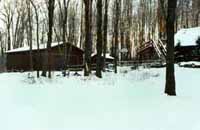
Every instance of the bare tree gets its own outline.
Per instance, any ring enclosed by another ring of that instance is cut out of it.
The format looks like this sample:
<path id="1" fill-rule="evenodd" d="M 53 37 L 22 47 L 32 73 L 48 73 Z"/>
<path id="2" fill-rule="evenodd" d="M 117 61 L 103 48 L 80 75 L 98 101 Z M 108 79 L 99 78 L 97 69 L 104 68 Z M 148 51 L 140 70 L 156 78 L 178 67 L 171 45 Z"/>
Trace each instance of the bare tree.
<path id="1" fill-rule="evenodd" d="M 103 63 L 103 67 L 105 67 L 106 63 L 106 59 L 107 45 L 107 39 L 108 25 L 108 12 L 109 0 L 105 0 L 104 5 L 105 10 L 104 13 L 104 17 L 103 32 L 103 55 L 104 59 Z"/>
<path id="2" fill-rule="evenodd" d="M 4 48 L 3 39 L 3 35 L 1 31 L 0 32 L 0 41 L 1 47 L 0 45 L 1 51 L 1 56 L 4 57 Z"/>
<path id="3" fill-rule="evenodd" d="M 176 8 L 177 4 L 177 0 L 168 0 L 167 18 L 166 21 L 167 37 L 167 48 L 166 65 L 166 78 L 165 93 L 171 96 L 175 96 L 176 94 L 175 86 L 175 82 L 174 65 L 174 29 Z"/>
<path id="4" fill-rule="evenodd" d="M 67 44 L 66 39 L 67 29 L 66 31 L 67 27 L 66 25 L 67 25 L 68 12 L 68 8 L 70 1 L 71 0 L 67 0 L 67 3 L 66 0 L 63 0 L 63 2 L 64 8 L 62 12 L 61 3 L 59 0 L 59 4 L 62 20 L 62 39 L 64 47 L 64 76 L 66 76 L 66 71 L 68 67 L 67 66 L 68 62 L 67 64 Z"/>
<path id="5" fill-rule="evenodd" d="M 52 59 L 51 51 L 51 47 L 52 39 L 53 29 L 52 31 L 53 26 L 54 22 L 53 24 L 54 18 L 54 12 L 55 0 L 49 0 L 48 5 L 48 14 L 49 22 L 48 26 L 49 24 L 48 39 L 47 43 L 48 57 L 48 77 L 51 78 L 52 76 L 51 77 L 52 62 L 51 57 Z"/>
<path id="6" fill-rule="evenodd" d="M 46 73 L 48 69 L 48 78 L 49 78 L 53 77 L 51 76 L 52 62 L 51 48 L 52 38 L 53 32 L 54 16 L 55 0 L 47 0 L 49 1 L 45 1 L 47 2 L 48 10 L 48 31 L 47 38 L 48 36 L 47 45 L 47 49 L 45 53 L 45 57 L 43 57 L 44 59 L 43 67 L 42 76 L 45 76 L 46 78 Z"/>
<path id="7" fill-rule="evenodd" d="M 97 56 L 96 71 L 96 76 L 100 78 L 102 78 L 102 72 L 101 74 L 102 68 L 102 63 L 101 59 L 102 55 L 102 46 L 103 48 L 102 41 L 103 41 L 102 38 L 102 0 L 97 0 L 97 47 L 96 45 L 97 51 Z"/>
<path id="8" fill-rule="evenodd" d="M 115 0 L 115 21 L 114 25 L 115 23 L 114 28 L 114 32 L 115 36 L 114 34 L 115 40 L 114 55 L 115 55 L 114 58 L 115 56 L 115 60 L 114 63 L 115 61 L 114 65 L 115 73 L 117 73 L 117 68 L 118 54 L 118 50 L 119 38 L 118 40 L 119 36 L 119 22 L 120 10 L 120 6 L 121 0 Z"/>
<path id="9" fill-rule="evenodd" d="M 200 1 L 198 0 L 194 0 L 192 1 L 193 11 L 194 16 L 193 20 L 194 18 L 194 22 L 193 26 L 198 26 L 199 24 L 199 19 L 200 15 L 199 17 L 200 13 Z"/>
<path id="10" fill-rule="evenodd" d="M 84 33 L 83 26 L 83 19 L 84 21 L 83 17 L 84 19 L 83 11 L 84 13 L 83 8 L 83 4 L 84 6 L 83 1 L 80 2 L 82 2 L 81 7 L 81 17 L 80 30 L 80 42 L 79 40 L 80 44 L 79 42 L 80 46 L 78 47 L 82 48 L 83 46 L 83 37 L 84 39 L 83 35 Z"/>
<path id="11" fill-rule="evenodd" d="M 8 50 L 12 49 L 11 48 L 11 34 L 10 30 L 11 32 L 11 27 L 13 20 L 14 14 L 14 10 L 12 8 L 10 3 L 9 2 L 6 6 L 5 4 L 3 8 L 5 12 L 1 12 L 3 17 L 5 17 L 0 19 L 6 24 L 7 34 L 7 40 Z"/>
<path id="12" fill-rule="evenodd" d="M 32 0 L 30 0 L 31 4 L 33 7 L 35 11 L 35 17 L 37 25 L 36 33 L 37 37 L 36 35 L 37 39 L 37 54 L 38 58 L 37 63 L 37 78 L 39 78 L 40 74 L 39 75 L 39 70 L 41 59 L 40 48 L 39 43 L 40 45 L 39 41 L 40 37 L 39 39 L 39 18 L 38 11 L 36 6 Z"/>
<path id="13" fill-rule="evenodd" d="M 86 32 L 85 39 L 85 48 L 84 46 L 85 52 L 85 61 L 84 74 L 85 76 L 89 76 L 89 75 L 91 72 L 91 61 L 92 45 L 92 1 L 94 0 L 84 0 L 85 8 L 85 34 Z"/>
<path id="14" fill-rule="evenodd" d="M 28 17 L 28 24 L 29 22 L 28 26 L 28 30 L 27 28 L 28 32 L 28 41 L 30 48 L 29 54 L 30 60 L 30 70 L 33 71 L 33 62 L 32 47 L 32 27 L 33 29 L 32 24 L 32 15 L 31 17 L 32 13 L 31 15 L 31 9 L 30 4 L 31 6 L 30 0 L 25 1 L 27 2 L 26 5 L 27 3 Z"/>

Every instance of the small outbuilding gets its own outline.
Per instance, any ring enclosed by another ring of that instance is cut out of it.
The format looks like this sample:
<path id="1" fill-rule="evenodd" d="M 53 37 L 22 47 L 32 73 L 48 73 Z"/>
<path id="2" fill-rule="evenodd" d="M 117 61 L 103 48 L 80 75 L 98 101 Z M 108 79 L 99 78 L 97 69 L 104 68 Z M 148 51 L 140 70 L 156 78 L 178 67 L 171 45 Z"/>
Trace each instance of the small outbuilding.
<path id="1" fill-rule="evenodd" d="M 151 60 L 155 60 L 159 58 L 153 45 L 153 41 L 149 41 L 147 42 L 146 42 L 141 45 L 137 48 L 137 59 L 141 61 Z"/>
<path id="2" fill-rule="evenodd" d="M 114 63 L 114 57 L 110 56 L 109 52 L 108 54 L 107 52 L 105 56 L 106 60 L 106 65 Z M 95 66 L 97 61 L 97 54 L 95 53 L 94 52 L 91 56 L 92 65 Z M 104 59 L 104 57 L 102 53 L 101 60 L 103 61 Z M 103 67 L 103 62 L 100 63 L 102 63 L 101 67 L 102 66 Z"/>
<path id="3" fill-rule="evenodd" d="M 200 27 L 194 27 L 196 28 L 180 29 L 175 35 L 175 51 L 174 53 L 176 62 L 191 61 L 200 61 Z M 151 40 L 150 41 L 145 43 L 141 45 L 137 48 L 137 56 L 138 60 L 148 60 L 163 59 L 161 58 L 166 56 L 167 49 L 166 51 L 166 45 L 162 43 L 166 43 L 166 41 L 157 40 L 159 41 L 157 43 Z"/>
<path id="4" fill-rule="evenodd" d="M 105 56 L 106 60 L 106 63 L 113 63 L 114 61 L 114 57 L 110 56 L 109 52 L 108 54 L 107 52 Z M 97 54 L 95 53 L 94 52 L 91 56 L 92 60 L 92 64 L 96 64 L 97 58 Z M 104 58 L 103 54 L 102 53 L 101 59 L 103 62 Z"/>
<path id="5" fill-rule="evenodd" d="M 30 54 L 29 47 L 27 46 L 25 47 L 19 48 L 8 51 L 6 53 L 7 60 L 6 65 L 8 71 L 29 71 L 30 69 Z M 64 60 L 64 45 L 61 41 L 60 43 L 56 42 L 58 43 L 52 43 L 51 46 L 51 62 L 52 70 L 63 70 L 65 61 Z M 67 55 L 68 58 L 67 65 L 72 67 L 81 66 L 83 65 L 83 57 L 84 51 L 81 49 L 69 43 L 66 43 L 66 47 L 68 52 Z M 45 58 L 47 58 L 47 54 L 46 53 L 47 51 L 46 44 L 41 44 L 43 45 L 40 45 L 39 53 L 38 54 L 37 46 L 33 46 L 32 52 L 33 62 L 33 69 L 36 70 L 38 69 L 41 70 L 43 69 Z"/>

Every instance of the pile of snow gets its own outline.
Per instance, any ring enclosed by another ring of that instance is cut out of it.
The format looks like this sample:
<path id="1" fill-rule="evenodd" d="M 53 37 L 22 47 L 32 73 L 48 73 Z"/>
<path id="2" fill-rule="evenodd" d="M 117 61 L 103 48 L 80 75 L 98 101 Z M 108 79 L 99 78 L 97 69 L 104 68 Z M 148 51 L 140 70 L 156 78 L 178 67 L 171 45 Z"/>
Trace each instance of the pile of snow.
<path id="1" fill-rule="evenodd" d="M 191 61 L 187 62 L 180 62 L 179 65 L 181 66 L 185 66 L 189 65 L 194 66 L 200 66 L 200 62 L 194 61 Z"/>
<path id="2" fill-rule="evenodd" d="M 198 37 L 200 37 L 200 27 L 194 27 L 196 28 L 181 29 L 175 34 L 175 45 L 178 45 L 179 42 L 181 46 L 184 46 L 197 45 L 196 40 L 197 42 Z"/>
<path id="3" fill-rule="evenodd" d="M 0 112 L 0 129 L 5 130 L 199 130 L 200 126 L 200 106 L 199 102 L 200 96 L 199 92 L 200 90 L 199 84 L 200 74 L 200 70 L 180 68 L 176 66 L 176 71 L 177 97 L 170 97 L 163 94 L 165 83 L 165 69 L 142 69 L 131 71 L 131 68 L 120 68 L 119 74 L 109 73 L 103 73 L 103 79 L 97 79 L 94 75 L 88 78 L 71 76 L 72 77 L 58 77 L 59 72 L 54 72 L 54 77 L 50 80 L 45 78 L 35 79 L 36 83 L 30 83 L 26 73 L 6 73 L 0 74 L 0 105 L 1 103 Z"/>

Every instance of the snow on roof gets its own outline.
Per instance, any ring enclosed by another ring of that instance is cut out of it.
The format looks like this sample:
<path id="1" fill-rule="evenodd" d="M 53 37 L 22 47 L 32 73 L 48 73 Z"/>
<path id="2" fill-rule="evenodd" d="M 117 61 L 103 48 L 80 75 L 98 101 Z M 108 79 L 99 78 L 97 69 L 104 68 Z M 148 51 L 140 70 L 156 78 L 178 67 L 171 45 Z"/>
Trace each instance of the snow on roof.
<path id="1" fill-rule="evenodd" d="M 13 49 L 5 52 L 8 53 L 18 52 L 29 51 L 30 49 L 30 47 L 28 46 L 24 46 L 24 47 Z M 51 42 L 51 47 L 55 47 L 59 45 L 63 44 L 63 42 L 53 42 L 52 44 Z M 40 50 L 45 49 L 47 48 L 47 44 L 40 44 L 40 48 L 39 46 Z M 37 50 L 37 46 L 35 45 L 33 45 L 32 50 Z M 80 47 L 79 49 L 81 50 Z"/>
<path id="2" fill-rule="evenodd" d="M 181 62 L 180 65 L 189 65 L 193 64 L 197 66 L 200 66 L 200 62 L 194 61 L 190 61 L 188 62 Z"/>
<path id="3" fill-rule="evenodd" d="M 113 61 L 114 57 L 110 56 L 110 54 L 108 53 L 106 53 L 106 59 L 112 59 Z M 90 56 L 94 57 L 93 56 L 97 55 L 97 53 L 94 53 Z M 102 55 L 103 57 L 103 52 Z"/>
<path id="4" fill-rule="evenodd" d="M 196 42 L 198 38 L 199 36 L 200 38 L 200 27 L 194 27 L 196 28 L 181 29 L 175 34 L 175 45 L 178 45 L 179 42 L 181 46 L 186 46 L 197 45 Z"/>

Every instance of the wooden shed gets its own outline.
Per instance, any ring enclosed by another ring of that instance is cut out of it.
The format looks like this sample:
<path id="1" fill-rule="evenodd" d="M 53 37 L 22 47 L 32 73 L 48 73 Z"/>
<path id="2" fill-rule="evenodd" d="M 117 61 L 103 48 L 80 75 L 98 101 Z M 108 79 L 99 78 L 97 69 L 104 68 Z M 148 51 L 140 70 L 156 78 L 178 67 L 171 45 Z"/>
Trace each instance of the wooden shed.
<path id="1" fill-rule="evenodd" d="M 157 54 L 153 45 L 153 42 L 149 41 L 150 42 L 146 42 L 141 45 L 137 48 L 137 59 L 139 60 L 143 60 L 141 61 L 145 60 L 143 61 L 148 60 L 155 60 L 159 58 Z"/>
<path id="2" fill-rule="evenodd" d="M 109 52 L 108 54 L 107 52 L 105 56 L 106 60 L 105 58 L 106 62 L 106 65 L 114 63 L 114 57 L 110 56 Z M 92 65 L 95 66 L 96 66 L 97 60 L 97 54 L 95 53 L 94 52 L 91 56 Z M 103 55 L 102 53 L 101 59 L 103 62 L 104 58 Z M 102 61 L 101 67 L 103 68 L 103 63 Z"/>
<path id="3" fill-rule="evenodd" d="M 29 71 L 30 69 L 30 53 L 28 45 L 27 47 L 24 47 L 11 50 L 6 52 L 7 62 L 6 61 L 6 66 L 8 71 Z M 64 44 L 60 43 L 52 43 L 51 46 L 51 62 L 52 70 L 63 70 L 64 68 Z M 69 43 L 66 43 L 67 51 L 70 53 L 67 53 L 68 61 L 67 60 L 67 65 L 71 67 L 82 66 L 83 64 L 83 55 L 84 51 L 81 49 Z M 41 71 L 44 65 L 45 58 L 47 58 L 46 51 L 46 44 L 41 44 L 40 47 L 39 54 L 36 46 L 33 46 L 32 54 L 33 58 L 33 68 L 35 71 L 38 67 Z"/>

